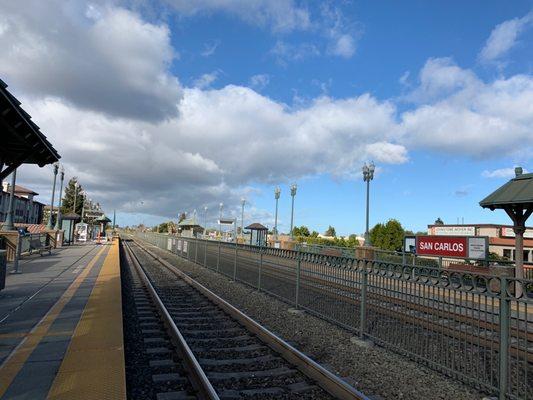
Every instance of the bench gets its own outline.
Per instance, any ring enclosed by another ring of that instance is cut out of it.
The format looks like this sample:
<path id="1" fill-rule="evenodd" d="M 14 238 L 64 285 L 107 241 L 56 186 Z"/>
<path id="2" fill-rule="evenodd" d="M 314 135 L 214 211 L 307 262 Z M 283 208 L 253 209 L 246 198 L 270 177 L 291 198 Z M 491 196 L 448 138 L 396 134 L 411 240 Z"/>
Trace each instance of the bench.
<path id="1" fill-rule="evenodd" d="M 37 251 L 41 257 L 43 251 L 48 251 L 49 255 L 51 255 L 51 250 L 52 246 L 49 244 L 42 244 L 41 239 L 40 237 L 35 238 L 31 237 L 33 238 L 30 238 L 29 247 L 29 252 L 30 256 L 34 251 Z"/>

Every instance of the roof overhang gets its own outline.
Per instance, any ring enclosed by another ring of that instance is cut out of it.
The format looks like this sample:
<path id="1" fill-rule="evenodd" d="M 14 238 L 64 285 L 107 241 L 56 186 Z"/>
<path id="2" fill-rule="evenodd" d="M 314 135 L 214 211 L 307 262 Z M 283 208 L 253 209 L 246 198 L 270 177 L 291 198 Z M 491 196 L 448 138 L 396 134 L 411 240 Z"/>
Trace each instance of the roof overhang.
<path id="1" fill-rule="evenodd" d="M 0 179 L 3 179 L 21 165 L 25 163 L 32 164 L 36 164 L 42 167 L 45 165 L 53 163 L 59 160 L 60 156 L 43 134 L 40 132 L 39 128 L 31 119 L 30 115 L 25 112 L 20 106 L 20 102 L 7 90 L 7 85 L 0 78 L 0 142 L 3 144 L 0 147 Z"/>

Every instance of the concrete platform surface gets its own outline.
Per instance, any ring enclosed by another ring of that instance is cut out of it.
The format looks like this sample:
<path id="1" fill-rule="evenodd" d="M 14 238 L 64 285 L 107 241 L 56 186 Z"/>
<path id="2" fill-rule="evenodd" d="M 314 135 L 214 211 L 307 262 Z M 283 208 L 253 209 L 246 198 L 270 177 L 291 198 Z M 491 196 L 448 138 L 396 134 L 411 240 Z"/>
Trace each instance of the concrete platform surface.
<path id="1" fill-rule="evenodd" d="M 5 290 L 0 291 L 0 399 L 92 398 L 121 398 L 122 389 L 123 357 L 120 281 L 118 241 L 108 245 L 78 245 L 55 250 L 50 256 L 32 256 L 21 260 L 20 267 L 22 274 L 8 274 Z M 79 348 L 104 349 L 113 362 L 111 374 L 116 375 L 113 381 L 113 387 L 118 387 L 111 397 L 83 389 L 84 396 L 76 395 L 76 376 L 72 377 L 72 361 L 64 361 L 80 358 Z M 102 340 L 101 330 L 110 326 L 112 340 Z"/>

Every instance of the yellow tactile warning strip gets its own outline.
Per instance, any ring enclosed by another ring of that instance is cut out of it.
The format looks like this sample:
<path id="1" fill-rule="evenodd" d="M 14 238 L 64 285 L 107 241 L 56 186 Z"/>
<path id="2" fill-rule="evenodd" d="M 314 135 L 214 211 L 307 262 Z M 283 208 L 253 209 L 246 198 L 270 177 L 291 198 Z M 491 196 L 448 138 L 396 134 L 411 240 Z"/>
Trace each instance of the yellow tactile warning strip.
<path id="1" fill-rule="evenodd" d="M 96 254 L 87 266 L 76 278 L 48 312 L 32 330 L 27 336 L 13 351 L 0 367 L 0 398 L 4 395 L 6 391 L 33 351 L 44 337 L 47 335 L 50 328 L 63 309 L 74 295 L 81 284 L 91 271 L 95 265 L 100 256 L 104 252 L 105 246 Z"/>
<path id="2" fill-rule="evenodd" d="M 92 399 L 96 400 L 115 399 L 126 399 L 125 369 L 123 341 L 121 291 L 119 249 L 119 241 L 115 240 L 106 258 L 75 331 L 58 373 L 48 394 L 48 399 Z"/>

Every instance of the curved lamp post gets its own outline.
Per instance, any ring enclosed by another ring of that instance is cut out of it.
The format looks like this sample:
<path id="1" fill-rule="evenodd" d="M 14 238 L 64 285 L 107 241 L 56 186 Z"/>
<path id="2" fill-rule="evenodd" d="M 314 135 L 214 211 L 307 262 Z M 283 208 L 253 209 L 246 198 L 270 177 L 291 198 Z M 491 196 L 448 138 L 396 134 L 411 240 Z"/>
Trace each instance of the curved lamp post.
<path id="1" fill-rule="evenodd" d="M 297 186 L 294 182 L 290 187 L 290 193 L 292 198 L 291 215 L 290 235 L 291 239 L 293 239 L 293 227 L 294 207 L 294 200 L 297 190 Z"/>
<path id="2" fill-rule="evenodd" d="M 54 229 L 52 224 L 53 218 L 54 202 L 55 194 L 56 180 L 59 166 L 57 162 L 53 164 L 53 174 L 54 172 L 53 186 L 51 202 L 50 207 L 50 214 L 48 222 L 46 226 L 46 229 L 50 230 Z"/>
<path id="3" fill-rule="evenodd" d="M 277 227 L 278 213 L 278 202 L 280 197 L 281 189 L 278 187 L 276 187 L 274 191 L 276 203 L 275 210 L 275 224 L 273 232 L 277 240 L 278 231 Z"/>
<path id="4" fill-rule="evenodd" d="M 60 191 L 59 195 L 58 208 L 56 222 L 54 228 L 54 230 L 60 230 L 61 228 L 61 218 L 62 218 L 61 214 L 62 198 L 62 194 L 64 179 L 64 168 L 65 167 L 61 166 L 60 173 Z"/>
<path id="5" fill-rule="evenodd" d="M 363 174 L 363 178 L 367 185 L 366 208 L 366 227 L 364 245 L 367 246 L 371 246 L 371 242 L 369 232 L 369 193 L 370 181 L 373 180 L 375 168 L 373 161 L 367 166 L 366 162 L 362 167 Z"/>

